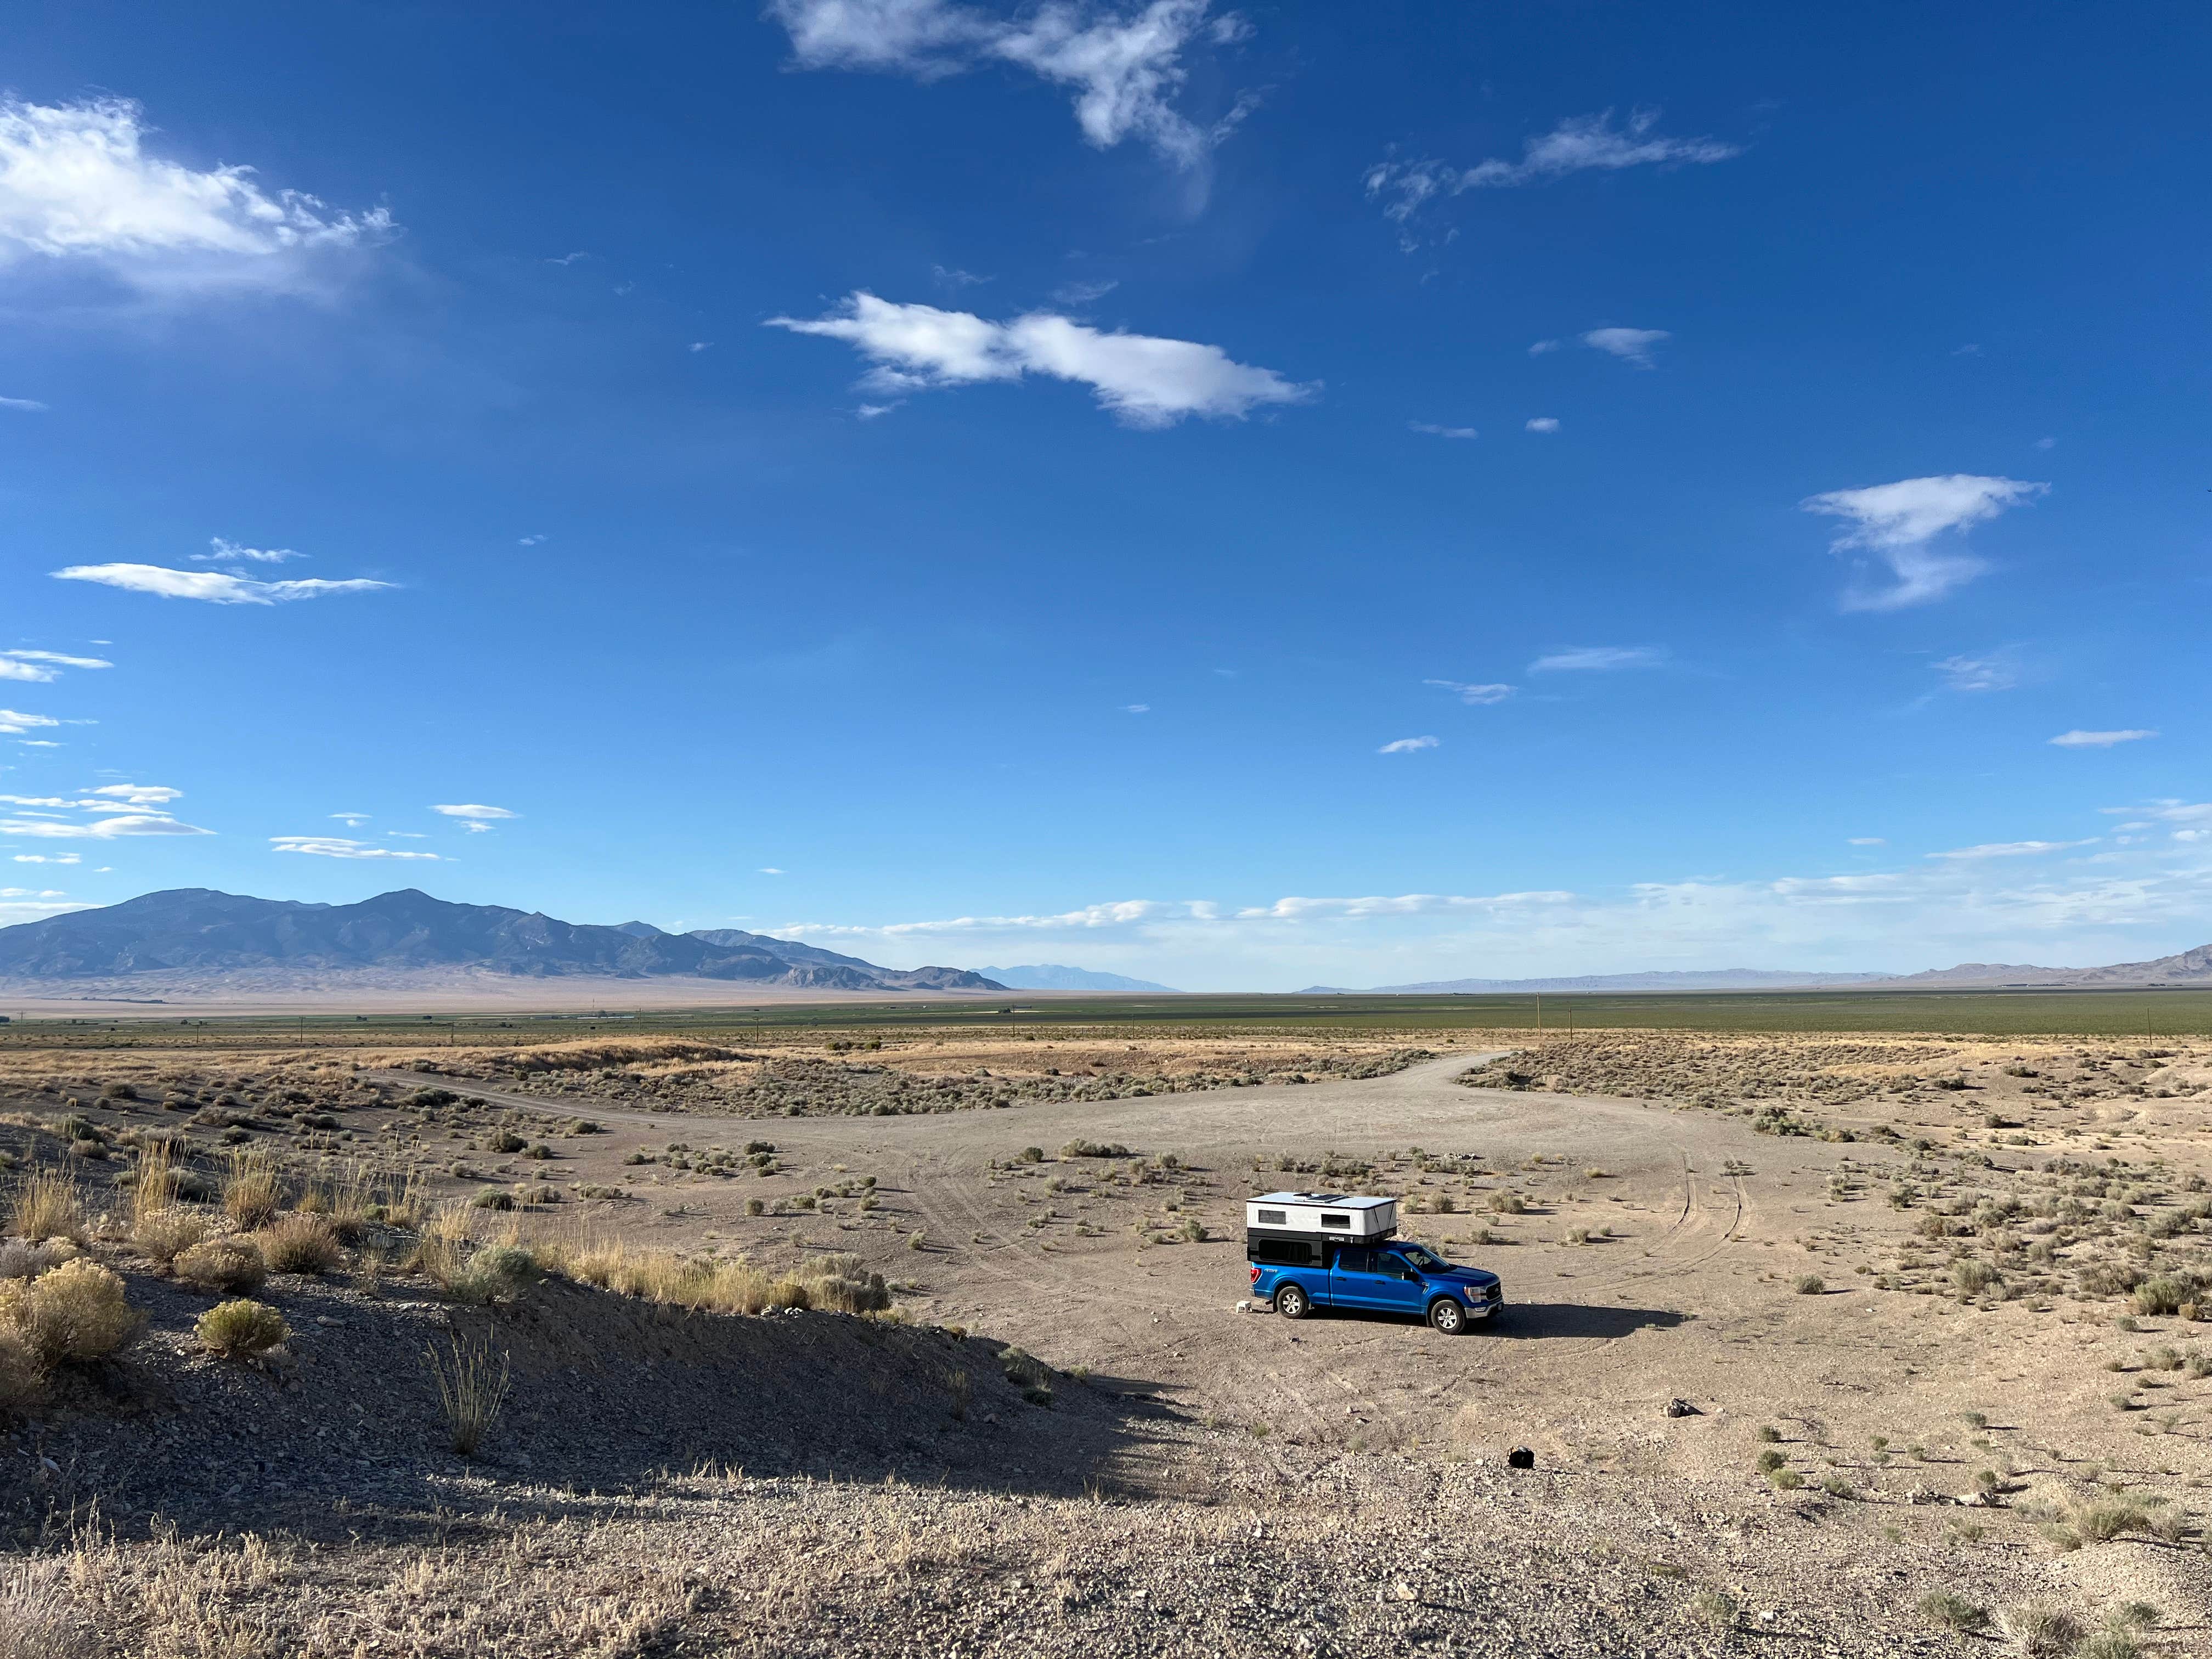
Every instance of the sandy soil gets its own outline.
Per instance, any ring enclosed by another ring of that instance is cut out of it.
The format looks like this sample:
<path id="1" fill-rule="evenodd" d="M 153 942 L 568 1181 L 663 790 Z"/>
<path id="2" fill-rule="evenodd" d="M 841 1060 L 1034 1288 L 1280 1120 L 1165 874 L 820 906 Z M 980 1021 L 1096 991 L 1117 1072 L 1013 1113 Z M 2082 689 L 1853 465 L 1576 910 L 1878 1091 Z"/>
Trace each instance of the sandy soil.
<path id="1" fill-rule="evenodd" d="M 526 1188 L 558 1200 L 485 1220 L 531 1234 L 601 1227 L 646 1243 L 775 1261 L 848 1250 L 895 1280 L 909 1317 L 992 1333 L 1112 1393 L 1158 1398 L 1183 1426 L 1129 1448 L 1113 1474 L 1152 1501 L 1203 1509 L 1326 1480 L 1360 1491 L 1380 1515 L 1471 1516 L 1513 1500 L 1486 1475 L 1439 1510 L 1440 1470 L 1492 1470 L 1507 1446 L 1531 1447 L 1540 1470 L 1589 1481 L 1572 1501 L 1604 1524 L 1560 1523 L 1563 1553 L 1533 1571 L 1597 1572 L 1637 1513 L 1659 1529 L 1631 1552 L 1676 1549 L 1705 1584 L 1821 1604 L 1823 1650 L 1887 1652 L 1960 1638 L 1866 1622 L 1947 1575 L 1987 1600 L 2051 1595 L 2092 1618 L 2138 1599 L 2157 1604 L 2167 1651 L 2206 1651 L 2212 1608 L 2203 1547 L 2212 1382 L 2212 1264 L 2205 1255 L 2212 1048 L 1716 1038 L 1599 1034 L 1575 1049 L 1449 1054 L 1376 1077 L 876 1115 L 717 1115 L 641 1086 L 651 1064 L 619 1064 L 584 1077 L 450 1077 L 414 1067 L 458 1063 L 441 1050 L 353 1073 L 352 1058 L 289 1063 L 343 1128 L 293 1127 L 295 1160 L 437 1164 L 441 1191 Z M 1409 1321 L 1348 1315 L 1291 1323 L 1249 1305 L 1238 1225 L 1248 1192 L 1319 1182 L 1405 1194 L 1408 1232 L 1503 1275 L 1511 1306 L 1496 1328 L 1452 1340 Z M 1079 1577 L 1114 1558 L 1113 1525 L 1062 1520 L 1100 1553 L 1051 1570 Z M 1079 1651 L 1073 1615 L 1029 1624 L 1028 1651 Z M 842 1581 L 817 1593 L 848 1612 L 910 1592 Z M 1653 1651 L 1700 1651 L 1737 1629 L 1734 1616 L 1694 1640 L 1650 1638 Z M 153 1103 L 89 1103 L 95 1119 L 146 1122 Z M 1360 1597 L 1395 1598 L 1401 1577 L 1351 1574 Z M 495 1125 L 546 1154 L 489 1151 Z M 1608 1651 L 1587 1632 L 1556 1650 L 1507 1643 L 1509 1650 Z M 939 1073 L 973 1072 L 978 1055 L 952 1044 Z M 2179 1313 L 2144 1292 L 2160 1282 L 2190 1298 Z M 50 1091 L 24 1097 L 33 1118 L 61 1108 Z M 1172 1569 L 1128 1568 L 1164 1595 Z M 939 1635 L 989 1643 L 957 1617 Z M 1412 1647 L 1405 1620 L 1374 1641 Z M 605 1133 L 563 1133 L 581 1115 Z"/>

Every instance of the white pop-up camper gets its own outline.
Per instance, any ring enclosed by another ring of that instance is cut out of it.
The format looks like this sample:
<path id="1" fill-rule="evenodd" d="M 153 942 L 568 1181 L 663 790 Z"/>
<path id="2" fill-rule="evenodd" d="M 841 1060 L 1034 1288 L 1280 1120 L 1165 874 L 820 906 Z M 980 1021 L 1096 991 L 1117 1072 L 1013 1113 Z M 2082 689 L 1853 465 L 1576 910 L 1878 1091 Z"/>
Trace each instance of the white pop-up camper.
<path id="1" fill-rule="evenodd" d="M 1285 1191 L 1269 1194 L 1248 1200 L 1246 1209 L 1248 1259 L 1255 1262 L 1326 1265 L 1328 1243 L 1333 1240 L 1370 1243 L 1391 1237 L 1397 1231 L 1395 1198 L 1325 1192 Z"/>

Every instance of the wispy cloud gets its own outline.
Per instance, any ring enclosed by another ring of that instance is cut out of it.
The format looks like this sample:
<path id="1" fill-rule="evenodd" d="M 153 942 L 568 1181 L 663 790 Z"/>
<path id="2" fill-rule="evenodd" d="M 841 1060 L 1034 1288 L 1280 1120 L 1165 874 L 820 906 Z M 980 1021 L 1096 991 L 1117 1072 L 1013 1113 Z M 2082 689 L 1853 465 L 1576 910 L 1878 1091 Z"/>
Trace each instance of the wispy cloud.
<path id="1" fill-rule="evenodd" d="M 169 599 L 185 599 L 216 604 L 270 605 L 341 593 L 368 592 L 389 588 L 392 583 L 365 579 L 332 580 L 310 579 L 264 581 L 228 573 L 210 571 L 186 572 L 168 568 L 133 563 L 69 566 L 50 574 L 57 579 L 90 582 Z"/>
<path id="2" fill-rule="evenodd" d="M 1386 755 L 1411 753 L 1440 747 L 1440 739 L 1433 735 L 1424 735 L 1390 741 L 1380 746 L 1376 752 Z"/>
<path id="3" fill-rule="evenodd" d="M 1966 693 L 1983 693 L 2015 689 L 2020 683 L 2021 674 L 2016 654 L 2008 648 L 1979 655 L 1955 655 L 1938 661 L 1932 665 L 1945 678 L 1946 689 Z"/>
<path id="4" fill-rule="evenodd" d="M 1968 553 L 1941 550 L 1934 544 L 1947 532 L 1960 532 L 2048 489 L 2045 483 L 1972 475 L 1936 475 L 1876 486 L 1818 494 L 1800 503 L 1806 511 L 1848 519 L 1852 526 L 1832 543 L 1833 550 L 1865 550 L 1887 567 L 1893 580 L 1884 587 L 1853 589 L 1843 600 L 1846 610 L 1889 611 L 1932 602 L 1986 571 L 1986 562 Z"/>
<path id="5" fill-rule="evenodd" d="M 179 821 L 167 808 L 183 792 L 167 787 L 123 783 L 96 787 L 78 796 L 34 797 L 0 793 L 0 809 L 15 808 L 13 812 L 0 811 L 0 835 L 42 839 L 113 839 L 122 837 L 206 835 L 213 832 Z"/>
<path id="6" fill-rule="evenodd" d="M 860 290 L 829 315 L 812 319 L 773 317 L 766 325 L 846 342 L 876 365 L 862 383 L 874 392 L 895 394 L 989 381 L 1017 381 L 1033 373 L 1089 386 L 1100 404 L 1128 425 L 1149 429 L 1170 426 L 1191 415 L 1240 419 L 1257 406 L 1301 402 L 1315 394 L 1318 386 L 1292 383 L 1270 369 L 1239 364 L 1211 344 L 1098 330 L 1052 313 L 1033 312 L 1001 325 L 967 313 L 888 301 Z"/>
<path id="7" fill-rule="evenodd" d="M 1178 112 L 1171 103 L 1188 76 L 1182 56 L 1194 45 L 1240 39 L 1241 27 L 1232 16 L 1209 20 L 1207 0 L 1157 0 L 1128 10 L 1081 0 L 1054 0 L 1011 20 L 946 0 L 769 0 L 767 12 L 789 32 L 795 58 L 801 67 L 899 73 L 933 82 L 987 62 L 1015 65 L 1074 91 L 1077 120 L 1086 142 L 1103 149 L 1133 137 L 1182 167 L 1195 167 L 1245 112 L 1243 102 L 1224 120 L 1203 128 Z"/>
<path id="8" fill-rule="evenodd" d="M 49 405 L 39 400 L 9 397 L 0 397 L 0 408 L 27 413 L 48 412 Z"/>
<path id="9" fill-rule="evenodd" d="M 259 550 L 232 543 L 221 537 L 210 538 L 210 552 L 189 556 L 196 562 L 236 562 L 278 563 L 307 556 L 289 549 Z"/>
<path id="10" fill-rule="evenodd" d="M 1515 187 L 1548 183 L 1583 171 L 1615 172 L 1637 167 L 1716 163 L 1741 155 L 1741 147 L 1713 137 L 1672 137 L 1655 131 L 1661 111 L 1642 107 L 1632 112 L 1625 125 L 1615 125 L 1613 110 L 1565 118 L 1551 131 L 1526 139 L 1518 161 L 1491 157 L 1462 169 L 1438 160 L 1389 158 L 1370 167 L 1364 179 L 1367 197 L 1380 203 L 1386 217 L 1404 225 L 1434 203 L 1476 189 Z"/>
<path id="11" fill-rule="evenodd" d="M 1143 714 L 1151 712 L 1151 705 L 1144 703 L 1133 703 L 1121 706 L 1121 712 L 1132 714 Z"/>
<path id="12" fill-rule="evenodd" d="M 1590 330 L 1580 337 L 1583 344 L 1644 368 L 1654 368 L 1651 349 L 1673 337 L 1665 330 L 1611 326 Z"/>
<path id="13" fill-rule="evenodd" d="M 488 833 L 495 822 L 520 818 L 520 814 L 505 808 L 477 804 L 434 805 L 430 810 L 448 817 L 460 821 L 460 827 L 465 831 L 472 833 Z"/>
<path id="14" fill-rule="evenodd" d="M 2037 856 L 2094 844 L 2096 838 L 2070 841 L 2046 841 L 2036 840 L 1984 844 L 1929 854 L 1924 856 L 1936 860 L 1975 860 L 1998 858 Z"/>
<path id="15" fill-rule="evenodd" d="M 1516 690 L 1512 684 L 1495 683 L 1486 684 L 1455 682 L 1446 679 L 1431 678 L 1422 681 L 1425 685 L 1453 692 L 1463 702 L 1472 706 L 1492 705 L 1510 698 Z"/>
<path id="16" fill-rule="evenodd" d="M 1887 844 L 1886 838 L 1875 836 L 1849 837 L 1847 844 L 1856 847 L 1881 847 Z"/>
<path id="17" fill-rule="evenodd" d="M 1528 665 L 1531 672 L 1614 672 L 1654 669 L 1666 665 L 1669 654 L 1664 647 L 1589 647 L 1569 648 L 1538 658 Z"/>
<path id="18" fill-rule="evenodd" d="M 0 678 L 33 683 L 51 683 L 59 678 L 62 669 L 100 670 L 113 666 L 107 659 L 81 657 L 37 650 L 23 649 L 0 651 Z"/>
<path id="19" fill-rule="evenodd" d="M 58 727 L 61 722 L 54 718 L 0 708 L 0 734 L 19 736 L 33 729 Z"/>
<path id="20" fill-rule="evenodd" d="M 138 105 L 123 99 L 100 98 L 52 106 L 14 99 L 0 101 L 0 264 L 92 268 L 143 294 L 172 295 L 225 290 L 313 290 L 327 285 L 331 259 L 381 241 L 393 228 L 386 210 L 335 212 L 313 196 L 289 189 L 265 190 L 248 167 L 226 164 L 202 170 L 147 153 L 148 129 Z"/>
<path id="21" fill-rule="evenodd" d="M 273 851 L 349 860 L 383 859 L 438 861 L 441 856 L 432 852 L 397 849 L 345 838 L 320 836 L 283 836 L 270 838 Z"/>
<path id="22" fill-rule="evenodd" d="M 72 853 L 50 854 L 21 854 L 11 855 L 14 862 L 28 864 L 71 866 L 82 863 L 82 854 Z"/>
<path id="23" fill-rule="evenodd" d="M 1479 430 L 1470 427 L 1455 427 L 1419 422 L 1408 422 L 1408 428 L 1416 433 L 1457 440 L 1474 440 L 1480 437 Z"/>
<path id="24" fill-rule="evenodd" d="M 2160 735 L 2156 730 L 2136 728 L 2107 731 L 2071 730 L 2047 739 L 2051 745 L 2069 748 L 2108 748 L 2118 744 L 2154 738 Z"/>
<path id="25" fill-rule="evenodd" d="M 1561 422 L 1557 417 L 1540 416 L 1531 418 L 1526 422 L 1524 429 L 1531 433 L 1546 434 L 1558 433 L 1561 428 Z"/>

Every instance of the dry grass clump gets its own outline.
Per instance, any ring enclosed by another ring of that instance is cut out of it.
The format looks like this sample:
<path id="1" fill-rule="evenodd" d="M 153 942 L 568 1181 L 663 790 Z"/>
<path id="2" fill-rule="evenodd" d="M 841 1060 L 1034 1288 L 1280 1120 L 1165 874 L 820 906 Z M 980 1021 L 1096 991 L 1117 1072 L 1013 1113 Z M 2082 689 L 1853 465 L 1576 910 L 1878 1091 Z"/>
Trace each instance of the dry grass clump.
<path id="1" fill-rule="evenodd" d="M 234 1237 L 222 1237 L 195 1244 L 175 1257 L 174 1269 L 179 1278 L 207 1290 L 234 1292 L 258 1290 L 266 1279 L 267 1266 L 258 1249 L 250 1241 Z"/>
<path id="2" fill-rule="evenodd" d="M 13 1565 L 0 1577 L 0 1654 L 6 1659 L 89 1659 L 104 1649 L 76 1615 L 59 1561 L 26 1559 Z"/>
<path id="3" fill-rule="evenodd" d="M 81 1252 L 67 1240 L 55 1240 L 34 1244 L 14 1239 L 0 1244 L 0 1279 L 31 1279 L 66 1261 L 73 1259 Z"/>
<path id="4" fill-rule="evenodd" d="M 0 1281 L 0 1323 L 12 1328 L 43 1364 L 87 1363 L 108 1357 L 136 1337 L 144 1324 L 144 1316 L 128 1304 L 122 1279 L 112 1271 L 86 1258 L 64 1262 L 28 1281 Z"/>
<path id="5" fill-rule="evenodd" d="M 131 1243 L 149 1261 L 165 1267 L 172 1265 L 179 1255 L 202 1243 L 207 1237 L 208 1224 L 204 1218 L 189 1208 L 171 1205 L 143 1215 L 135 1221 L 130 1236 Z"/>
<path id="6" fill-rule="evenodd" d="M 2035 1602 L 2006 1609 L 2002 1620 L 2005 1631 L 2027 1659 L 2064 1659 L 2074 1653 L 2087 1634 L 2081 1621 L 2070 1611 L 2049 1603 Z"/>
<path id="7" fill-rule="evenodd" d="M 544 1267 L 568 1278 L 648 1300 L 705 1311 L 749 1314 L 789 1307 L 820 1309 L 854 1314 L 879 1311 L 890 1307 L 890 1294 L 881 1275 L 866 1270 L 855 1256 L 840 1254 L 813 1257 L 775 1278 L 741 1259 L 718 1259 L 636 1249 L 617 1239 L 588 1237 L 579 1242 L 558 1241 L 539 1247 L 536 1257 Z"/>
<path id="8" fill-rule="evenodd" d="M 1923 1595 L 1917 1605 L 1919 1613 L 1931 1622 L 1960 1633 L 1980 1632 L 1987 1626 L 1990 1616 L 1987 1609 L 1950 1591 L 1939 1589 Z"/>
<path id="9" fill-rule="evenodd" d="M 264 1151 L 258 1150 L 233 1153 L 231 1171 L 224 1188 L 223 1209 L 236 1227 L 249 1231 L 265 1227 L 275 1219 L 281 1206 L 280 1184 L 273 1158 Z"/>
<path id="10" fill-rule="evenodd" d="M 426 1358 L 437 1387 L 453 1451 L 464 1456 L 473 1456 L 502 1408 L 508 1390 L 509 1363 L 507 1354 L 499 1355 L 495 1367 L 488 1345 L 453 1338 L 449 1354 L 441 1355 L 434 1348 L 426 1349 Z"/>
<path id="11" fill-rule="evenodd" d="M 447 1291 L 462 1301 L 481 1304 L 512 1298 L 537 1280 L 541 1272 L 533 1251 L 510 1243 L 480 1247 L 456 1270 L 447 1273 L 441 1281 Z"/>
<path id="12" fill-rule="evenodd" d="M 9 1231 L 32 1243 L 63 1237 L 81 1243 L 84 1235 L 84 1218 L 75 1177 L 58 1170 L 33 1172 L 18 1185 L 11 1207 Z"/>
<path id="13" fill-rule="evenodd" d="M 195 1335 L 205 1350 L 221 1358 L 248 1358 L 260 1354 L 288 1340 L 291 1331 L 276 1310 L 251 1299 L 235 1299 L 221 1303 L 201 1316 L 195 1326 Z"/>
<path id="14" fill-rule="evenodd" d="M 281 1215 L 255 1236 L 255 1242 L 268 1268 L 272 1272 L 319 1275 L 338 1266 L 343 1255 L 332 1224 L 321 1215 L 294 1212 Z"/>

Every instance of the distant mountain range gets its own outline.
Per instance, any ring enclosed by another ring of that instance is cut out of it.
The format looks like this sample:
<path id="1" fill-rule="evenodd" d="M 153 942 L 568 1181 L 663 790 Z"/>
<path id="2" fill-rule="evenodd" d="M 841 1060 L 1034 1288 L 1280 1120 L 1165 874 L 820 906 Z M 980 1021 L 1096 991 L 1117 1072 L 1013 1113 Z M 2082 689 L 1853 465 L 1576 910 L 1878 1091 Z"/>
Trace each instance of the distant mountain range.
<path id="1" fill-rule="evenodd" d="M 673 975 L 829 990 L 994 991 L 1008 988 L 976 973 L 939 966 L 897 971 L 807 945 L 733 929 L 672 934 L 641 921 L 607 926 L 578 925 L 508 908 L 450 903 L 410 888 L 348 905 L 277 901 L 187 888 L 152 893 L 109 907 L 76 912 L 0 929 L 0 977 L 40 980 L 101 979 L 182 969 L 216 974 L 282 969 L 295 971 L 469 969 L 528 977 L 590 976 L 633 978 Z"/>
<path id="2" fill-rule="evenodd" d="M 1779 989 L 1856 987 L 2012 988 L 2191 986 L 2212 986 L 2212 944 L 2150 961 L 2086 969 L 2048 968 L 2031 965 L 1970 963 L 1908 975 L 1746 969 L 1643 973 L 1529 980 L 1468 979 L 1379 987 L 1363 993 L 1334 987 L 1314 986 L 1303 994 L 1445 994 Z"/>
<path id="3" fill-rule="evenodd" d="M 983 967 L 974 971 L 1014 990 L 1113 991 L 1179 994 L 1172 988 L 1138 979 L 1060 964 L 1033 964 L 1011 967 Z"/>

